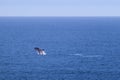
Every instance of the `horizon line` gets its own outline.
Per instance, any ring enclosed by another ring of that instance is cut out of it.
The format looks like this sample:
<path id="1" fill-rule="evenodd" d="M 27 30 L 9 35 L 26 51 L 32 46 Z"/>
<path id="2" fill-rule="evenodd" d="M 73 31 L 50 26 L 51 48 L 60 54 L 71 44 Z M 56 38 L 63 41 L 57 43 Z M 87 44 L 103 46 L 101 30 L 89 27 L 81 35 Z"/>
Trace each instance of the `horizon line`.
<path id="1" fill-rule="evenodd" d="M 1 17 L 120 17 L 120 16 L 0 16 Z"/>

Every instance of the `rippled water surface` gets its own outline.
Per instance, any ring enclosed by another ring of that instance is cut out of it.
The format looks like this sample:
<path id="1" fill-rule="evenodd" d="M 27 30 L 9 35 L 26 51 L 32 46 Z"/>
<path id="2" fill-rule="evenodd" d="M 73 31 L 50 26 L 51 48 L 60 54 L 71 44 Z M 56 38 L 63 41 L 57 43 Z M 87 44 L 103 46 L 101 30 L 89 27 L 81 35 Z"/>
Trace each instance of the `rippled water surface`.
<path id="1" fill-rule="evenodd" d="M 6 17 L 0 17 L 0 80 L 119 80 L 120 78 L 120 18 L 114 17 L 59 17 Z M 37 54 L 34 49 L 34 47 L 44 48 L 47 54 L 46 56 L 42 56 L 38 55 Z"/>

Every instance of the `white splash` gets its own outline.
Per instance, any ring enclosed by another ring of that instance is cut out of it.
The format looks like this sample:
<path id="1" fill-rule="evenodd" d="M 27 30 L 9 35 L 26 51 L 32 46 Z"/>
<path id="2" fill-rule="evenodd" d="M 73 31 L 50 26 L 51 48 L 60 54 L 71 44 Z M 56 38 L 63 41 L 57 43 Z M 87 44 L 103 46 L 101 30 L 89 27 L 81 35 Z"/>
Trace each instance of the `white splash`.
<path id="1" fill-rule="evenodd" d="M 36 51 L 38 55 L 42 55 L 45 56 L 46 55 L 45 51 L 42 51 L 38 52 L 40 51 Z"/>
<path id="2" fill-rule="evenodd" d="M 46 55 L 45 51 L 42 51 L 42 55 Z"/>

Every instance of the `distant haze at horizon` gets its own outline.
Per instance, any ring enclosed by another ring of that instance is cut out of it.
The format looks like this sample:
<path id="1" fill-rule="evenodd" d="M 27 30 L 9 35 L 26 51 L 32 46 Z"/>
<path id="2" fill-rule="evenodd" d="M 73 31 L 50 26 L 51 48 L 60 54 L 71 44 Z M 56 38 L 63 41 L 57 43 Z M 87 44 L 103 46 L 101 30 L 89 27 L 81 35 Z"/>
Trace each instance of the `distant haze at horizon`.
<path id="1" fill-rule="evenodd" d="M 24 0 L 26 1 L 22 0 L 3 0 L 5 1 L 0 0 L 0 16 L 120 16 L 120 0 L 96 0 L 98 1 L 94 0 L 83 0 L 85 1 L 79 0 L 56 0 L 58 1 L 54 0 L 43 0 L 45 1 L 39 0 Z"/>

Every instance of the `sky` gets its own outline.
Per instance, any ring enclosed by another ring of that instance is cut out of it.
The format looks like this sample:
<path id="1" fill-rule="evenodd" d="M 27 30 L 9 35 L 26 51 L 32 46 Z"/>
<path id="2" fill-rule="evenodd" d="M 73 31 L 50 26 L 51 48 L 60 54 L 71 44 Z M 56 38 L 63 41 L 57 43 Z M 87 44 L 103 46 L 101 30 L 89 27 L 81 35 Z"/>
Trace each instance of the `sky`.
<path id="1" fill-rule="evenodd" d="M 0 0 L 0 16 L 120 16 L 120 0 Z"/>

